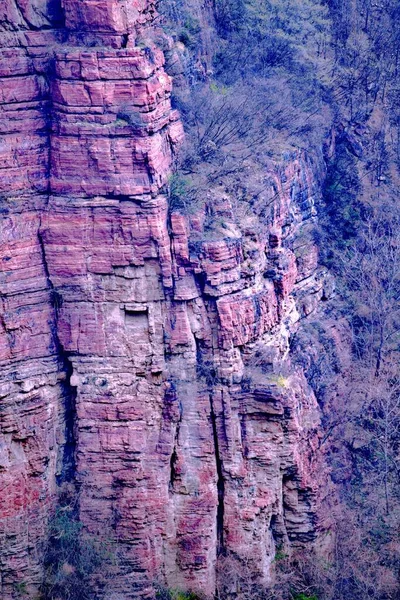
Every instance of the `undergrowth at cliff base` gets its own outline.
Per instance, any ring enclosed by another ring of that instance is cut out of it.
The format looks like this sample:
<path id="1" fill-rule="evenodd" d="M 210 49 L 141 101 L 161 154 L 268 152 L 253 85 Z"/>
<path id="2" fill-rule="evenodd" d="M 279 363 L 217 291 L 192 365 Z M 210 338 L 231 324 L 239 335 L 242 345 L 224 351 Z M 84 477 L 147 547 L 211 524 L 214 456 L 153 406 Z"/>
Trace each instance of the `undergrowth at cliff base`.
<path id="1" fill-rule="evenodd" d="M 117 546 L 114 540 L 106 534 L 106 527 L 102 535 L 89 534 L 84 528 L 78 517 L 78 496 L 66 494 L 63 498 L 63 503 L 57 508 L 48 525 L 48 543 L 46 551 L 44 577 L 40 593 L 39 600 L 93 600 L 104 597 L 104 593 L 112 583 L 112 579 L 117 563 Z"/>
<path id="2" fill-rule="evenodd" d="M 160 586 L 156 588 L 156 600 L 206 600 L 203 596 L 203 598 L 194 592 L 190 591 L 186 592 L 179 590 L 174 589 L 170 589 Z"/>

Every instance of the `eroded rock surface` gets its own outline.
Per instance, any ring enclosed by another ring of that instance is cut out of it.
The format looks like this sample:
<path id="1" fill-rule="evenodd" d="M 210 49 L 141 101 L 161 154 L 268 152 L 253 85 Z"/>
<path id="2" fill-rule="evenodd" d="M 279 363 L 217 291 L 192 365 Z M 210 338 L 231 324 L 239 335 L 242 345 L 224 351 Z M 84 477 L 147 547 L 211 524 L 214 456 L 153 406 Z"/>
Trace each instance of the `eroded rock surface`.
<path id="1" fill-rule="evenodd" d="M 183 140 L 182 124 L 170 105 L 171 79 L 165 72 L 163 53 L 153 45 L 135 45 L 136 37 L 150 27 L 155 10 L 151 1 L 64 0 L 62 4 L 48 0 L 6 0 L 0 10 L 0 211 L 0 293 L 0 520 L 0 597 L 18 599 L 22 584 L 33 595 L 40 584 L 47 520 L 56 504 L 58 485 L 71 480 L 79 492 L 80 519 L 92 534 L 114 533 L 124 560 L 111 585 L 115 598 L 152 597 L 154 582 L 211 593 L 215 592 L 217 555 L 227 553 L 248 563 L 261 581 L 269 581 L 276 549 L 316 544 L 326 527 L 319 513 L 325 468 L 318 458 L 319 416 L 316 401 L 300 371 L 290 366 L 289 337 L 324 294 L 326 273 L 318 267 L 317 254 L 309 233 L 319 181 L 319 166 L 298 155 L 266 173 L 274 202 L 265 218 L 258 217 L 262 207 L 254 206 L 254 220 L 237 224 L 229 193 L 206 200 L 225 227 L 204 230 L 204 215 L 169 215 L 166 188 L 174 155 Z"/>

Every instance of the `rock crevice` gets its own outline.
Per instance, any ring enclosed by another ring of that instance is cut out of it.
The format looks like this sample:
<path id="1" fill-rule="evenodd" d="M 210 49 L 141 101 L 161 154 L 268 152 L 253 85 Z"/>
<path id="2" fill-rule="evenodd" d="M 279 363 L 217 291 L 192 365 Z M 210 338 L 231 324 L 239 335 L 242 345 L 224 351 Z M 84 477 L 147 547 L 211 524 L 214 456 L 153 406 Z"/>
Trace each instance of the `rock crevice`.
<path id="1" fill-rule="evenodd" d="M 219 449 L 219 443 L 217 427 L 217 422 L 213 404 L 212 394 L 210 394 L 210 415 L 212 427 L 214 444 L 214 450 L 216 463 L 217 479 L 217 493 L 218 501 L 216 519 L 217 551 L 217 555 L 224 553 L 224 516 L 225 508 L 224 504 L 225 498 L 225 485 L 223 471 L 223 466 Z"/>

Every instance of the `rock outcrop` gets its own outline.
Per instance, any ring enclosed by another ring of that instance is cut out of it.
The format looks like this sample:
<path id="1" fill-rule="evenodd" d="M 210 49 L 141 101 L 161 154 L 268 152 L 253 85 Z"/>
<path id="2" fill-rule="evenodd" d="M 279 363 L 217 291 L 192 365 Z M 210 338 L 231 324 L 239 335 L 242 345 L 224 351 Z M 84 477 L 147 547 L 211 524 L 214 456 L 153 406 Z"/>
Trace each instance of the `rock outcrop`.
<path id="1" fill-rule="evenodd" d="M 213 190 L 207 203 L 224 224 L 205 233 L 202 215 L 169 214 L 166 189 L 174 155 L 184 138 L 179 115 L 170 106 L 171 78 L 165 73 L 163 53 L 152 43 L 136 45 L 137 36 L 151 26 L 155 6 L 147 0 L 64 0 L 63 4 L 33 0 L 6 0 L 1 9 L 0 60 L 0 209 L 1 213 L 0 396 L 0 596 L 5 600 L 18 598 L 22 586 L 33 595 L 40 584 L 47 523 L 57 501 L 57 487 L 70 480 L 77 488 L 81 522 L 90 533 L 116 537 L 122 561 L 107 598 L 152 597 L 154 583 L 214 593 L 219 554 L 250 562 L 253 574 L 262 582 L 270 580 L 276 549 L 316 544 L 325 525 L 318 511 L 325 468 L 318 458 L 319 416 L 316 401 L 301 372 L 290 365 L 289 337 L 324 294 L 326 273 L 318 267 L 316 250 L 308 233 L 318 189 L 318 166 L 299 154 L 266 174 L 274 200 L 263 219 L 260 206 L 254 205 L 254 218 L 237 225 L 229 194 Z"/>

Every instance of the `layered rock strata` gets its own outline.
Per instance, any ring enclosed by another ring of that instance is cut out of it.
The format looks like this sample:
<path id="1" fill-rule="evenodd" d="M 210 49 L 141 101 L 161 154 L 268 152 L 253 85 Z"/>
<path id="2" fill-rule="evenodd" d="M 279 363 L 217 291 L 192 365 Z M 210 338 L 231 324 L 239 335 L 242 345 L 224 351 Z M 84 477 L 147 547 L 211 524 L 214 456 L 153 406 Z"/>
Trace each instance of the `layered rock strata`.
<path id="1" fill-rule="evenodd" d="M 254 206 L 254 218 L 238 225 L 230 194 L 211 190 L 207 203 L 216 221 L 224 220 L 224 226 L 205 231 L 203 215 L 169 214 L 166 190 L 173 157 L 183 138 L 179 116 L 170 106 L 171 79 L 163 70 L 163 53 L 151 44 L 136 46 L 137 35 L 149 30 L 155 9 L 150 1 L 66 0 L 62 3 L 8 0 L 1 9 L 0 100 L 0 207 L 1 211 L 0 400 L 0 596 L 6 600 L 18 598 L 22 588 L 33 595 L 40 585 L 47 524 L 57 501 L 57 489 L 69 480 L 77 489 L 80 520 L 91 534 L 116 537 L 122 561 L 105 595 L 115 598 L 153 597 L 155 583 L 213 594 L 217 586 L 217 557 L 228 556 L 247 563 L 260 582 L 270 581 L 276 549 L 315 544 L 324 525 L 317 512 L 324 469 L 317 457 L 319 417 L 316 402 L 301 373 L 290 366 L 289 339 L 303 317 L 312 312 L 325 292 L 325 272 L 319 269 L 308 231 L 318 187 L 318 168 L 301 156 L 291 158 L 284 167 L 266 172 L 266 196 L 275 198 L 264 218 L 260 218 L 263 200 Z"/>

